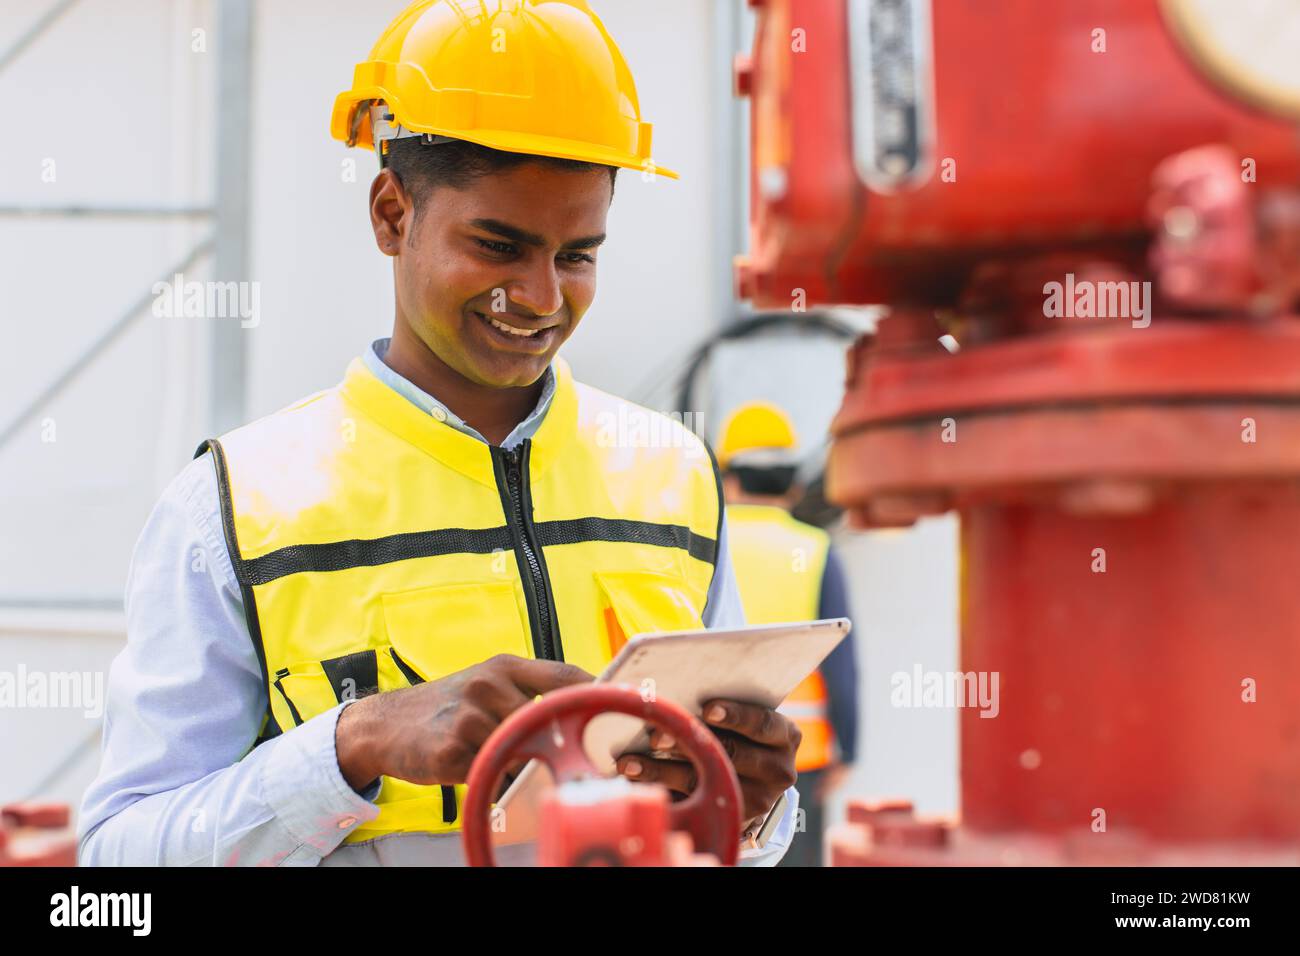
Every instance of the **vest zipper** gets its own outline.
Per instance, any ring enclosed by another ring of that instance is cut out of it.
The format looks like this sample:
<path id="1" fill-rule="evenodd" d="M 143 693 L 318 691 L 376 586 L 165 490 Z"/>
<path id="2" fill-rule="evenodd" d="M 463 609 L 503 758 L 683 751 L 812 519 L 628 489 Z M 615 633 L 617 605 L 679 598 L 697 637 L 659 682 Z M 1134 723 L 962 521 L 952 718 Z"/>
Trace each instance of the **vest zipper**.
<path id="1" fill-rule="evenodd" d="M 564 660 L 543 551 L 537 541 L 531 515 L 531 497 L 528 482 L 528 465 L 531 439 L 526 439 L 509 451 L 495 446 L 491 448 L 496 468 L 496 474 L 508 525 L 516 542 L 516 553 L 529 609 L 534 653 L 539 659 Z"/>

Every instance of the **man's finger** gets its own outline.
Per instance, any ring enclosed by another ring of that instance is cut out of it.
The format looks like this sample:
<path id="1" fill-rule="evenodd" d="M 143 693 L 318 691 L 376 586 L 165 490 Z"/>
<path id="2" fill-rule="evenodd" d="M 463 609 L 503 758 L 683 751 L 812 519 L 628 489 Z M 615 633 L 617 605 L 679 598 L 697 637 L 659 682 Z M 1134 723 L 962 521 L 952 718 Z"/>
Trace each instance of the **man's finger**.
<path id="1" fill-rule="evenodd" d="M 696 785 L 696 776 L 694 768 L 689 762 L 670 760 L 660 760 L 645 755 L 631 754 L 621 757 L 617 762 L 618 772 L 632 781 L 658 783 L 675 792 L 686 794 L 692 793 Z"/>
<path id="2" fill-rule="evenodd" d="M 712 728 L 732 764 L 738 778 L 765 782 L 784 789 L 794 784 L 796 776 L 784 750 L 755 743 L 737 732 Z M 658 759 L 688 762 L 689 758 L 685 753 L 675 748 L 676 741 L 667 733 L 655 732 L 650 736 L 650 745 Z"/>
<path id="3" fill-rule="evenodd" d="M 536 695 L 522 692 L 512 681 L 497 681 L 490 691 L 480 703 L 483 708 L 496 717 L 501 723 L 518 709 L 531 703 Z"/>
<path id="4" fill-rule="evenodd" d="M 756 743 L 737 733 L 723 730 L 714 730 L 725 749 L 738 777 L 743 782 L 749 780 L 764 782 L 771 786 L 778 786 L 783 789 L 795 783 L 793 763 L 783 750 Z"/>
<path id="5" fill-rule="evenodd" d="M 649 743 L 655 759 L 690 762 L 691 758 L 678 744 L 675 738 L 666 733 L 657 731 L 650 734 Z M 779 751 L 753 744 L 741 735 L 715 728 L 709 728 L 721 745 L 735 768 L 738 775 L 742 774 L 741 766 L 734 762 L 738 748 L 743 745 L 773 754 L 779 753 Z"/>
<path id="6" fill-rule="evenodd" d="M 670 759 L 682 761 L 689 760 L 685 752 L 681 749 L 675 737 L 664 731 L 651 729 L 649 740 L 649 745 L 659 759 Z"/>
<path id="7" fill-rule="evenodd" d="M 594 676 L 575 665 L 563 662 L 512 657 L 509 659 L 509 675 L 521 691 L 532 696 L 571 685 L 594 681 Z"/>
<path id="8" fill-rule="evenodd" d="M 771 708 L 727 700 L 712 700 L 705 703 L 703 713 L 705 721 L 712 726 L 736 732 L 756 743 L 774 747 L 784 747 L 790 744 L 794 723 Z"/>
<path id="9" fill-rule="evenodd" d="M 743 809 L 742 814 L 742 822 L 749 823 L 756 819 L 762 821 L 775 804 L 775 800 L 770 798 L 767 790 L 758 784 L 742 782 L 741 788 Z"/>

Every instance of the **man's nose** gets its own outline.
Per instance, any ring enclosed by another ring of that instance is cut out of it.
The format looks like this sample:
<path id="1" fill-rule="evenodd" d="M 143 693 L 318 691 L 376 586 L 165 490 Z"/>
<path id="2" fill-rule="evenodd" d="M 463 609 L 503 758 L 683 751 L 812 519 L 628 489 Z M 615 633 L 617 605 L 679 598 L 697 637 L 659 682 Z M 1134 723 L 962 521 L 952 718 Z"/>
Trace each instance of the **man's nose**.
<path id="1" fill-rule="evenodd" d="M 546 260 L 536 264 L 506 287 L 508 299 L 538 317 L 547 317 L 561 310 L 564 301 L 558 274 L 553 261 Z"/>

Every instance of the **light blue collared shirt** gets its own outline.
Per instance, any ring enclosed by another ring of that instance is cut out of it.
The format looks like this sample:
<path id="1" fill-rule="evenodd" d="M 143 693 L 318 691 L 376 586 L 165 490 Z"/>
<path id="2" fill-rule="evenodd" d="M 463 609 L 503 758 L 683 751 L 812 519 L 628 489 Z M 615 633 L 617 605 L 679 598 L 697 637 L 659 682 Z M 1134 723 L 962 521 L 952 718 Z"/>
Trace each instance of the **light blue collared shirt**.
<path id="1" fill-rule="evenodd" d="M 188 464 L 161 495 L 136 544 L 126 586 L 127 643 L 110 668 L 100 771 L 84 796 L 78 823 L 81 865 L 462 865 L 460 836 L 395 832 L 363 843 L 340 845 L 359 824 L 376 818 L 378 786 L 358 795 L 340 774 L 335 747 L 335 726 L 346 701 L 250 751 L 264 715 L 266 691 L 222 530 L 216 481 L 210 453 Z M 743 626 L 744 616 L 729 554 L 723 518 L 716 567 L 703 616 L 707 627 Z M 363 355 L 367 367 L 384 383 L 439 420 L 482 441 L 486 440 L 446 407 L 383 363 L 389 340 L 381 338 Z M 765 848 L 742 855 L 747 865 L 773 865 L 783 856 L 796 829 L 797 791 L 788 789 L 786 811 Z M 535 433 L 555 396 L 555 371 L 548 366 L 539 403 L 501 444 L 508 449 Z"/>
<path id="2" fill-rule="evenodd" d="M 383 361 L 391 340 L 386 338 L 375 341 L 362 357 L 364 364 L 373 375 L 426 413 L 487 445 L 487 440 L 475 429 L 467 424 L 448 407 L 394 371 Z M 509 449 L 535 434 L 551 404 L 557 387 L 553 364 L 548 366 L 543 376 L 543 390 L 535 407 L 511 432 L 501 444 L 502 448 Z"/>

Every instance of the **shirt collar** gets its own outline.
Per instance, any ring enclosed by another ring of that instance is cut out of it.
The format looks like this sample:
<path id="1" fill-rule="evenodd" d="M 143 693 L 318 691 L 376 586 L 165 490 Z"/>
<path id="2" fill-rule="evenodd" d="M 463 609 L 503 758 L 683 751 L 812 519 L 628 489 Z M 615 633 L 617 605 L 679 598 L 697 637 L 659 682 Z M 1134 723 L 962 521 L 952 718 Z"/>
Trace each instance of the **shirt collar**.
<path id="1" fill-rule="evenodd" d="M 384 384 L 412 403 L 423 412 L 461 432 L 487 444 L 487 440 L 475 429 L 466 423 L 444 404 L 389 367 L 383 360 L 392 338 L 382 338 L 374 341 L 361 357 L 370 372 Z M 549 409 L 556 391 L 554 362 L 545 370 L 543 389 L 536 406 L 511 432 L 501 444 L 502 448 L 508 449 L 536 433 Z"/>

